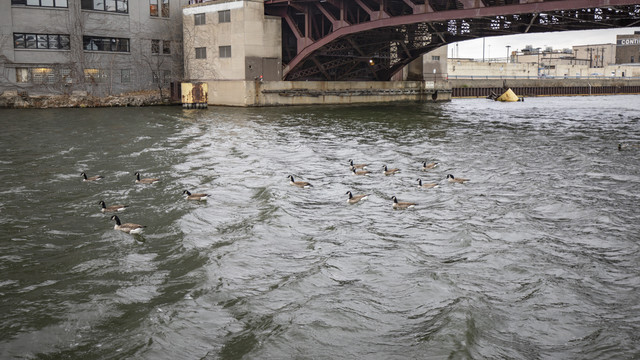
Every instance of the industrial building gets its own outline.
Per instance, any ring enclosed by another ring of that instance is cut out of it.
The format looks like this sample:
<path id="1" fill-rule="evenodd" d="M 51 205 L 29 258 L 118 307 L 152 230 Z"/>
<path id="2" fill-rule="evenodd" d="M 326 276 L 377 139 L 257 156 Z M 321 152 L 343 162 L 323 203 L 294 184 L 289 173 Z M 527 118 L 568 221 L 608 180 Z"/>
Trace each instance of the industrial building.
<path id="1" fill-rule="evenodd" d="M 184 0 L 98 0 L 5 0 L 0 3 L 0 93 L 7 89 L 37 93 L 70 93 L 77 91 L 99 96 L 148 89 L 158 89 L 173 81 L 179 81 L 183 79 L 182 30 L 182 7 L 190 1 Z"/>

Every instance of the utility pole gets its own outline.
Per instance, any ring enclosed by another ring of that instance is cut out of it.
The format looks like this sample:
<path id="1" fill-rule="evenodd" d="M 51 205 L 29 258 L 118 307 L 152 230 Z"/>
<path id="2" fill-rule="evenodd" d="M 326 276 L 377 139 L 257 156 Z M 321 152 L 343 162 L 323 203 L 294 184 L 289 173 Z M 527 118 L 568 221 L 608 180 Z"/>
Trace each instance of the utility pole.
<path id="1" fill-rule="evenodd" d="M 483 43 L 482 62 L 485 62 L 485 39 L 483 36 Z"/>
<path id="2" fill-rule="evenodd" d="M 507 58 L 506 63 L 509 63 L 509 59 L 510 55 L 509 50 L 511 46 L 510 45 L 506 45 L 507 51 Z"/>

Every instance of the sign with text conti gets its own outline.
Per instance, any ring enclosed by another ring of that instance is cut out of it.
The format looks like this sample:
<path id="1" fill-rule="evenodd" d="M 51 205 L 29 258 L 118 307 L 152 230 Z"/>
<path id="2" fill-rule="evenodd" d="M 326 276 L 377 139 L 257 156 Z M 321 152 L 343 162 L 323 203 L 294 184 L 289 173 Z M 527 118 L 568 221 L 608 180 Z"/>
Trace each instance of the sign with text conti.
<path id="1" fill-rule="evenodd" d="M 640 38 L 628 38 L 624 39 L 618 39 L 617 41 L 617 45 L 625 46 L 626 45 L 640 45 Z"/>

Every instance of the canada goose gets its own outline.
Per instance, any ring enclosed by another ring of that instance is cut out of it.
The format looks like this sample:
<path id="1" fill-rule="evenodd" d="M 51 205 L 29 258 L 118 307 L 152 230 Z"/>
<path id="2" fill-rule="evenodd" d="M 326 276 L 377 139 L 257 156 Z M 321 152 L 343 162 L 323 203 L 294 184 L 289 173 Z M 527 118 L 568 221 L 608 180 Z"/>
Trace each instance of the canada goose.
<path id="1" fill-rule="evenodd" d="M 186 195 L 186 200 L 193 200 L 202 201 L 206 201 L 209 195 L 205 193 L 195 193 L 193 194 L 188 191 L 189 190 L 184 190 L 182 195 Z"/>
<path id="2" fill-rule="evenodd" d="M 632 148 L 640 148 L 640 144 L 625 144 L 619 143 L 618 146 L 618 150 L 621 151 L 625 150 L 629 150 Z"/>
<path id="3" fill-rule="evenodd" d="M 360 201 L 360 200 L 364 200 L 368 198 L 369 194 L 352 195 L 352 193 L 351 191 L 347 191 L 346 193 L 349 197 L 348 196 L 347 202 L 350 204 L 354 204 Z"/>
<path id="4" fill-rule="evenodd" d="M 392 196 L 393 204 L 393 208 L 396 209 L 404 209 L 411 208 L 415 207 L 416 203 L 408 202 L 398 202 L 396 196 Z"/>
<path id="5" fill-rule="evenodd" d="M 455 178 L 452 174 L 448 174 L 447 177 L 448 181 L 450 182 L 461 183 L 461 184 L 467 181 L 469 181 L 469 179 L 461 178 Z"/>
<path id="6" fill-rule="evenodd" d="M 113 215 L 110 220 L 114 220 L 116 224 L 114 227 L 115 230 L 119 230 L 130 234 L 137 234 L 141 233 L 146 226 L 141 225 L 132 223 L 124 223 L 123 225 L 118 217 L 119 216 Z"/>
<path id="7" fill-rule="evenodd" d="M 370 171 L 364 170 L 358 170 L 354 167 L 351 167 L 352 173 L 354 175 L 363 175 L 361 176 L 367 175 L 367 177 L 370 173 Z"/>
<path id="8" fill-rule="evenodd" d="M 438 187 L 438 184 L 436 183 L 427 183 L 423 184 L 421 179 L 419 178 L 417 179 L 418 183 L 418 187 L 421 188 L 433 188 Z"/>
<path id="9" fill-rule="evenodd" d="M 83 181 L 87 182 L 90 181 L 95 181 L 99 180 L 103 178 L 103 176 L 99 175 L 94 176 L 90 177 L 87 177 L 86 173 L 82 171 L 81 176 L 83 176 Z"/>
<path id="10" fill-rule="evenodd" d="M 308 188 L 313 186 L 308 182 L 302 181 L 295 181 L 292 175 L 288 175 L 288 177 L 290 180 L 290 184 L 302 188 Z"/>
<path id="11" fill-rule="evenodd" d="M 399 169 L 398 168 L 388 169 L 386 165 L 383 165 L 383 171 L 384 175 L 392 175 L 399 171 Z"/>
<path id="12" fill-rule="evenodd" d="M 158 178 L 145 178 L 141 179 L 140 177 L 140 173 L 138 172 L 135 173 L 136 178 L 135 183 L 150 184 L 160 181 L 160 179 Z"/>
<path id="13" fill-rule="evenodd" d="M 101 212 L 116 212 L 125 210 L 126 207 L 128 207 L 128 205 L 115 205 L 109 206 L 107 207 L 104 201 L 101 200 L 99 203 L 101 206 Z"/>
<path id="14" fill-rule="evenodd" d="M 364 169 L 366 168 L 368 164 L 354 164 L 352 159 L 349 159 L 349 161 L 350 167 L 358 169 Z"/>
<path id="15" fill-rule="evenodd" d="M 428 163 L 425 161 L 423 162 L 422 171 L 426 171 L 434 168 L 439 164 L 438 162 L 434 162 Z"/>

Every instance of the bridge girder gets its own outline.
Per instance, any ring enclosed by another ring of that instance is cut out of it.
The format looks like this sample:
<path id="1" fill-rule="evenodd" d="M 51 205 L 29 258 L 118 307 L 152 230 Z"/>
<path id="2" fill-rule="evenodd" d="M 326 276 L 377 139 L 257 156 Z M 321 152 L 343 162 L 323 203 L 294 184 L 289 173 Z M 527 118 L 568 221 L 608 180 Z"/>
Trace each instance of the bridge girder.
<path id="1" fill-rule="evenodd" d="M 265 13 L 283 17 L 283 61 L 286 65 L 283 74 L 285 80 L 389 80 L 394 73 L 423 54 L 448 43 L 476 38 L 515 34 L 639 26 L 640 22 L 640 0 L 567 0 L 551 1 L 529 0 L 266 0 Z"/>

